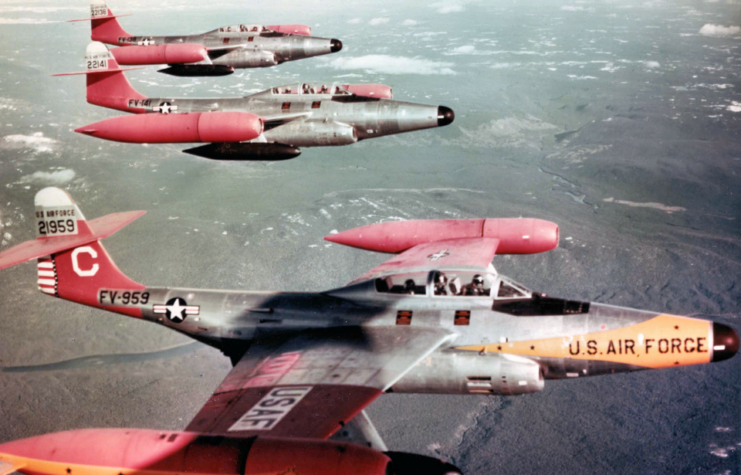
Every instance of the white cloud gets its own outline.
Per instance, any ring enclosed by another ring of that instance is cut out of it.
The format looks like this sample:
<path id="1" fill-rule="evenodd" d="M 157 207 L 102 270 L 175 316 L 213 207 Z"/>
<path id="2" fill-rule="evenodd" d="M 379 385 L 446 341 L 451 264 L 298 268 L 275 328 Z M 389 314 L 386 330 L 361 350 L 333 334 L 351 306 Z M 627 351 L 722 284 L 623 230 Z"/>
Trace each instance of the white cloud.
<path id="1" fill-rule="evenodd" d="M 10 135 L 3 137 L 2 144 L 5 148 L 15 149 L 24 148 L 32 148 L 36 153 L 47 152 L 52 152 L 58 141 L 47 137 L 44 137 L 42 132 L 37 132 L 29 136 L 25 135 Z"/>
<path id="2" fill-rule="evenodd" d="M 387 17 L 380 17 L 378 18 L 374 18 L 369 21 L 370 26 L 371 25 L 378 25 L 388 23 L 391 19 Z"/>
<path id="3" fill-rule="evenodd" d="M 604 202 L 621 204 L 626 205 L 632 207 L 647 208 L 656 209 L 663 211 L 669 214 L 676 212 L 686 211 L 686 208 L 682 207 L 674 206 L 668 206 L 661 203 L 651 202 L 635 202 L 624 200 L 617 200 L 612 197 L 603 199 Z"/>
<path id="4" fill-rule="evenodd" d="M 38 171 L 30 175 L 27 175 L 21 178 L 20 182 L 25 183 L 41 184 L 62 185 L 74 179 L 76 175 L 75 171 L 71 169 L 63 169 L 52 172 L 48 172 Z"/>
<path id="5" fill-rule="evenodd" d="M 327 65 L 338 70 L 354 70 L 361 69 L 371 73 L 399 74 L 442 75 L 453 75 L 457 73 L 450 68 L 454 63 L 438 62 L 422 59 L 398 56 L 380 55 L 367 55 L 365 56 L 350 58 L 347 57 L 339 58 L 329 61 Z"/>
<path id="6" fill-rule="evenodd" d="M 477 3 L 481 0 L 448 0 L 431 4 L 430 7 L 434 9 L 439 13 L 444 14 L 461 12 L 465 10 L 466 5 L 473 3 Z"/>
<path id="7" fill-rule="evenodd" d="M 414 26 L 418 24 L 418 23 L 416 20 L 408 19 L 401 23 L 405 26 Z"/>
<path id="8" fill-rule="evenodd" d="M 660 63 L 656 61 L 645 61 L 645 67 L 649 69 L 653 69 L 660 68 Z"/>
<path id="9" fill-rule="evenodd" d="M 449 54 L 453 55 L 468 54 L 473 54 L 475 51 L 475 46 L 473 45 L 465 45 L 459 47 L 452 50 Z"/>
<path id="10" fill-rule="evenodd" d="M 564 5 L 566 6 L 561 6 L 561 10 L 566 11 L 582 11 L 585 9 L 584 8 L 580 6 Z"/>
<path id="11" fill-rule="evenodd" d="M 361 21 L 361 19 L 359 18 L 353 18 L 346 23 L 351 24 L 359 24 Z"/>
<path id="12" fill-rule="evenodd" d="M 53 21 L 45 19 L 25 18 L 4 18 L 0 17 L 0 24 L 41 24 L 60 23 L 57 21 Z"/>
<path id="13" fill-rule="evenodd" d="M 741 32 L 741 27 L 737 26 L 731 26 L 727 27 L 720 25 L 710 24 L 706 24 L 699 30 L 699 34 L 706 36 L 721 37 L 725 37 L 739 35 Z"/>

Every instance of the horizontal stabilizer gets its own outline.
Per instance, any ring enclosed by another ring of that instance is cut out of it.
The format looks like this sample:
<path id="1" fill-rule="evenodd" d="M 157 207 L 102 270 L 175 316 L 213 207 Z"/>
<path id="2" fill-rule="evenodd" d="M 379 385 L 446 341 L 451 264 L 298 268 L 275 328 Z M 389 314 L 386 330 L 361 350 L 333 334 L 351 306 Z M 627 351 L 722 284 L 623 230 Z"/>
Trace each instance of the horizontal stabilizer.
<path id="1" fill-rule="evenodd" d="M 132 211 L 110 214 L 87 222 L 91 229 L 91 233 L 67 236 L 60 236 L 52 238 L 40 238 L 22 243 L 0 253 L 0 270 L 9 267 L 31 260 L 54 254 L 105 238 L 111 235 L 145 214 L 145 211 Z M 1 469 L 0 475 L 4 475 Z"/>
<path id="2" fill-rule="evenodd" d="M 59 73 L 50 75 L 54 77 L 60 76 L 83 75 L 95 74 L 108 73 L 129 71 L 133 70 L 146 69 L 143 67 L 132 67 L 128 68 L 107 69 L 95 70 L 91 70 L 75 72 L 63 73 Z"/>
<path id="3" fill-rule="evenodd" d="M 120 15 L 110 15 L 94 17 L 79 19 L 67 20 L 67 22 L 80 22 L 84 21 L 101 20 L 111 19 L 120 17 L 131 16 L 131 14 L 122 14 Z"/>

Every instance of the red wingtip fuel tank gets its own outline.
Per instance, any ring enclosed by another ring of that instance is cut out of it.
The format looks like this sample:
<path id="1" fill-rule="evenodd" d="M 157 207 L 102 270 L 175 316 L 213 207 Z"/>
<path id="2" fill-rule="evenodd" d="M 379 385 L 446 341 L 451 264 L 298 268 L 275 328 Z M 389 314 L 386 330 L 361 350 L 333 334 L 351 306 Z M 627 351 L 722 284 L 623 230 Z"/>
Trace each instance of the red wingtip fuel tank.
<path id="1" fill-rule="evenodd" d="M 144 114 L 111 118 L 76 129 L 76 132 L 108 140 L 130 143 L 172 143 L 205 142 L 211 143 L 240 142 L 251 140 L 259 136 L 263 130 L 263 124 L 260 118 L 253 114 L 241 112 L 210 112 L 208 113 L 162 114 Z"/>
<path id="2" fill-rule="evenodd" d="M 372 97 L 384 99 L 392 99 L 393 95 L 392 88 L 388 86 L 380 84 L 346 84 L 341 86 L 354 94 L 360 96 Z"/>
<path id="3" fill-rule="evenodd" d="M 284 25 L 269 25 L 266 27 L 279 33 L 288 34 L 300 35 L 305 36 L 311 36 L 312 32 L 311 27 L 307 25 L 297 24 L 288 24 Z"/>
<path id="4" fill-rule="evenodd" d="M 356 228 L 325 237 L 327 241 L 372 251 L 396 254 L 423 243 L 453 239 L 483 237 L 500 239 L 497 254 L 530 254 L 548 251 L 558 247 L 559 229 L 555 223 L 539 219 L 525 218 L 497 218 L 493 219 L 429 220 L 397 221 L 379 223 Z"/>
<path id="5" fill-rule="evenodd" d="M 109 50 L 118 63 L 122 65 L 145 65 L 164 64 L 195 63 L 208 59 L 208 54 L 206 50 L 202 45 L 184 43 L 186 44 L 172 44 L 141 46 L 130 46 Z"/>
<path id="6" fill-rule="evenodd" d="M 87 429 L 48 434 L 21 440 L 0 444 L 0 460 L 11 464 L 23 473 L 34 475 L 99 474 L 136 473 L 140 475 L 159 475 L 191 473 L 206 475 L 260 475 L 290 473 L 305 475 L 386 475 L 391 459 L 382 453 L 359 445 L 321 440 L 223 437 L 206 436 L 196 433 L 130 429 Z"/>

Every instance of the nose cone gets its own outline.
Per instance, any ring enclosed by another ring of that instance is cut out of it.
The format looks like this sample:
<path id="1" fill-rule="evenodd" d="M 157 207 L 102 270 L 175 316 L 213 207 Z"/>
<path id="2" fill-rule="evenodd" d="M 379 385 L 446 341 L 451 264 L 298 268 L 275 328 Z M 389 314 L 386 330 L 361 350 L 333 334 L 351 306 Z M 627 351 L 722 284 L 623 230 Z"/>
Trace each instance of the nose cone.
<path id="1" fill-rule="evenodd" d="M 726 360 L 731 358 L 739 351 L 739 339 L 738 335 L 734 329 L 726 325 L 718 323 L 713 323 L 713 353 L 712 362 L 717 362 Z"/>
<path id="2" fill-rule="evenodd" d="M 337 39 L 331 39 L 331 52 L 334 53 L 338 52 L 342 49 L 343 45 L 341 41 Z"/>
<path id="3" fill-rule="evenodd" d="M 455 115 L 453 110 L 447 107 L 443 106 L 439 106 L 438 109 L 437 118 L 438 122 L 438 126 L 446 126 L 450 124 L 454 121 Z"/>

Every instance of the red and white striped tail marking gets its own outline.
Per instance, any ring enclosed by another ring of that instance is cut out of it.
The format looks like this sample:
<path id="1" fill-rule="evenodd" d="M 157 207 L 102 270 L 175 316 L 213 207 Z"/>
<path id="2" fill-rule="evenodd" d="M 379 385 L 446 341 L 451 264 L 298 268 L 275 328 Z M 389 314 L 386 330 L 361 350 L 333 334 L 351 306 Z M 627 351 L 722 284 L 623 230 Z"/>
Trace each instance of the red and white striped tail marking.
<path id="1" fill-rule="evenodd" d="M 38 288 L 41 292 L 58 297 L 58 279 L 55 265 L 53 260 L 49 258 L 38 259 Z"/>

